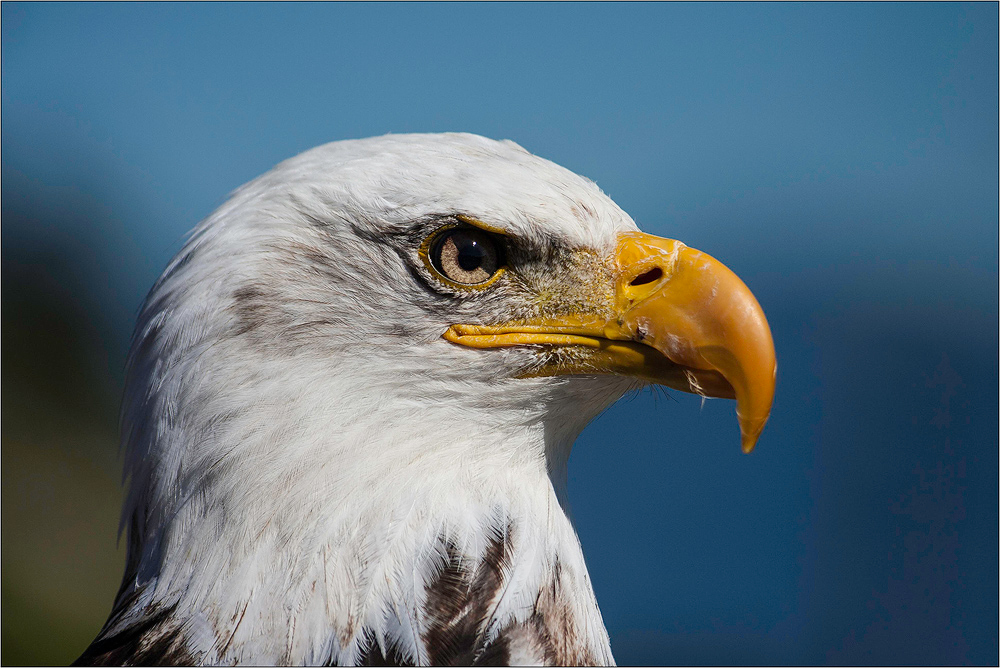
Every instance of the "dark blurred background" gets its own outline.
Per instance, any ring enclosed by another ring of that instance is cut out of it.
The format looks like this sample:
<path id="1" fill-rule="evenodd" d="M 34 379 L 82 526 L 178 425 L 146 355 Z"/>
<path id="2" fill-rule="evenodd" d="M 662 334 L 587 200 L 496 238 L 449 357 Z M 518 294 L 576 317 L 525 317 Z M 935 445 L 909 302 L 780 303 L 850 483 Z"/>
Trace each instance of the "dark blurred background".
<path id="1" fill-rule="evenodd" d="M 519 5 L 4 4 L 2 10 L 2 663 L 67 663 L 79 654 L 103 624 L 120 578 L 123 554 L 115 538 L 121 494 L 116 421 L 129 335 L 142 298 L 190 229 L 239 185 L 293 154 L 327 141 L 396 132 L 463 130 L 506 139 L 592 178 L 649 232 L 678 238 L 723 260 L 751 286 L 770 319 L 780 360 L 776 408 L 756 452 L 740 456 L 733 403 L 646 392 L 619 402 L 583 433 L 571 462 L 570 500 L 616 655 L 622 664 L 996 664 L 998 660 L 998 135 L 997 4 L 543 4 Z"/>

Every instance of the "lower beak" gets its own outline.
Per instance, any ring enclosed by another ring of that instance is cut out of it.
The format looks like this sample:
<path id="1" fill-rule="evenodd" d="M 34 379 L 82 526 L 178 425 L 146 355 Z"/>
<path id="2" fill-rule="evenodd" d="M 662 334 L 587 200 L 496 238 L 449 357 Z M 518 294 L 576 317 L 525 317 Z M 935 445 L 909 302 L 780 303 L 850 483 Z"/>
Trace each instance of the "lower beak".
<path id="1" fill-rule="evenodd" d="M 452 342 L 478 348 L 508 347 L 516 345 L 583 346 L 590 354 L 574 356 L 574 360 L 545 367 L 533 375 L 613 373 L 629 375 L 684 391 L 711 397 L 736 398 L 743 452 L 751 452 L 770 414 L 775 387 L 776 363 L 773 339 L 761 307 L 744 283 L 724 265 L 708 255 L 675 241 L 637 232 L 621 234 L 615 257 L 615 317 L 608 319 L 580 315 L 495 327 L 453 325 L 443 336 Z"/>

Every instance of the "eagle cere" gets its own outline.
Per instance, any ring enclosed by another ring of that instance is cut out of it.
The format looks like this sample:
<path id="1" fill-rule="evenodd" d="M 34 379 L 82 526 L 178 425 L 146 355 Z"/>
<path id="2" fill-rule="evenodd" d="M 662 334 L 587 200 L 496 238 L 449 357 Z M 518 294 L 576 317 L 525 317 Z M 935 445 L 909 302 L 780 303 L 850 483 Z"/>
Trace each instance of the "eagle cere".
<path id="1" fill-rule="evenodd" d="M 327 144 L 290 159 L 243 187 L 197 228 L 150 292 L 139 318 L 130 356 L 122 423 L 128 487 L 122 522 L 128 546 L 126 571 L 109 619 L 79 664 L 614 664 L 611 650 L 575 531 L 564 509 L 567 457 L 577 435 L 595 415 L 630 390 L 651 382 L 708 396 L 735 398 L 744 451 L 751 451 L 771 410 L 776 370 L 773 343 L 763 312 L 745 285 L 721 263 L 676 241 L 645 235 L 594 183 L 507 142 L 467 134 L 397 135 Z"/>

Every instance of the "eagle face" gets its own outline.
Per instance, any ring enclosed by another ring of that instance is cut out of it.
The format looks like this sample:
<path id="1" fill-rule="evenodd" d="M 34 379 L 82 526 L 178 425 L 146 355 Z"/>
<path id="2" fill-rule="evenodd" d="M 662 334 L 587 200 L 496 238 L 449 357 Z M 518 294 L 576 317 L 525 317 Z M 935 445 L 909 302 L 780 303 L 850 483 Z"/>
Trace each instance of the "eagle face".
<path id="1" fill-rule="evenodd" d="M 390 136 L 324 145 L 289 160 L 242 188 L 198 228 L 150 293 L 138 322 L 130 359 L 123 420 L 129 493 L 122 517 L 130 548 L 125 576 L 110 619 L 81 663 L 497 663 L 604 664 L 614 662 L 574 530 L 565 513 L 566 462 L 574 438 L 593 417 L 628 390 L 652 382 L 709 396 L 736 398 L 745 452 L 753 448 L 770 410 L 775 370 L 773 343 L 760 307 L 741 281 L 717 261 L 678 242 L 645 235 L 594 183 L 508 143 L 462 134 Z"/>

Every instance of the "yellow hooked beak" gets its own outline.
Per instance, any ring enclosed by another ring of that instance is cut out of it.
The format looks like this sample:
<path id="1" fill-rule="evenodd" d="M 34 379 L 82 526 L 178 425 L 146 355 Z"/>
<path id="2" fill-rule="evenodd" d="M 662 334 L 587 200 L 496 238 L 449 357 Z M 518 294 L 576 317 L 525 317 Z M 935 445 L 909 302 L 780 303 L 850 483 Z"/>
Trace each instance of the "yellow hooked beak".
<path id="1" fill-rule="evenodd" d="M 768 418 L 772 406 L 776 374 L 776 360 L 772 336 L 761 307 L 744 283 L 728 268 L 710 256 L 678 242 L 638 232 L 622 233 L 615 255 L 615 315 L 610 318 L 581 314 L 501 326 L 452 325 L 443 336 L 451 342 L 477 348 L 493 348 L 524 345 L 577 346 L 587 352 L 541 369 L 533 375 L 589 374 L 598 373 L 624 374 L 709 397 L 736 398 L 743 452 L 751 452 Z"/>

